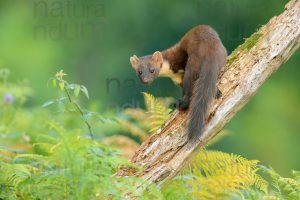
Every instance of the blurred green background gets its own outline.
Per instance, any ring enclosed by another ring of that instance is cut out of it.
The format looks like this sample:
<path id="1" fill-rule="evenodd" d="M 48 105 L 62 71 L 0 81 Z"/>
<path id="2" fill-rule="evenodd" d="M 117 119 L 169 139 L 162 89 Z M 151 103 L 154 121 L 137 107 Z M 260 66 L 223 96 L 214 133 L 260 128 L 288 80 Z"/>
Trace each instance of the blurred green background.
<path id="1" fill-rule="evenodd" d="M 195 0 L 187 1 L 177 0 L 169 1 L 153 0 L 149 1 L 141 0 L 130 0 L 126 1 L 114 0 L 107 1 L 95 0 L 77 1 L 73 0 L 39 0 L 17 1 L 2 0 L 0 4 L 0 68 L 5 67 L 10 69 L 12 73 L 12 80 L 17 81 L 26 78 L 35 91 L 35 97 L 29 100 L 28 106 L 39 105 L 55 96 L 54 91 L 46 87 L 47 81 L 56 71 L 63 69 L 69 75 L 68 80 L 85 85 L 89 89 L 91 100 L 100 103 L 100 111 L 106 111 L 113 108 L 117 112 L 125 108 L 141 106 L 142 98 L 141 92 L 145 91 L 157 96 L 180 96 L 180 90 L 170 80 L 163 78 L 159 79 L 150 86 L 142 86 L 130 66 L 129 57 L 134 54 L 139 56 L 152 53 L 156 50 L 162 50 L 174 44 L 191 28 L 199 24 L 209 24 L 217 30 L 229 53 L 233 50 L 262 25 L 268 22 L 270 18 L 281 13 L 288 0 Z M 231 133 L 218 143 L 210 148 L 239 154 L 249 159 L 259 159 L 263 164 L 272 166 L 285 176 L 292 169 L 300 170 L 300 110 L 299 106 L 300 94 L 300 83 L 299 79 L 300 71 L 300 54 L 298 50 L 292 57 L 259 91 L 251 101 L 226 127 L 227 131 Z"/>

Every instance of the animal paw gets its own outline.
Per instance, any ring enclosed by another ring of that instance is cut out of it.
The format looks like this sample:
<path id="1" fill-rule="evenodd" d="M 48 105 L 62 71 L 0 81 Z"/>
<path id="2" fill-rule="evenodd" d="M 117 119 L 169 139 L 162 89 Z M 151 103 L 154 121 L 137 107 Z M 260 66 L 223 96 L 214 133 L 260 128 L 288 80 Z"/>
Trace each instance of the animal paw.
<path id="1" fill-rule="evenodd" d="M 186 110 L 189 106 L 189 102 L 185 100 L 181 99 L 177 100 L 174 104 L 174 107 L 177 109 L 182 110 Z"/>

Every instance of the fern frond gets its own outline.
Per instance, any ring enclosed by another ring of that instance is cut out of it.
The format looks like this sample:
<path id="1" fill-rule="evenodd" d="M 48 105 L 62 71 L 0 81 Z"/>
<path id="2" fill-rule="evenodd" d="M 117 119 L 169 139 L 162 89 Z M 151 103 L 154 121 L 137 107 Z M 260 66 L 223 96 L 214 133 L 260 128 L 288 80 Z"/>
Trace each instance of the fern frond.
<path id="1" fill-rule="evenodd" d="M 22 182 L 30 178 L 33 172 L 37 170 L 36 168 L 26 164 L 10 164 L 2 162 L 0 162 L 0 170 L 1 174 L 0 179 L 0 185 L 4 185 L 16 187 Z"/>
<path id="2" fill-rule="evenodd" d="M 153 95 L 147 93 L 143 93 L 145 101 L 146 109 L 147 109 L 146 113 L 148 114 L 148 119 L 147 121 L 149 129 L 150 127 L 150 132 L 153 132 L 159 129 L 166 121 L 170 116 L 170 114 L 171 110 L 166 107 L 164 103 L 160 100 L 156 99 Z"/>
<path id="3" fill-rule="evenodd" d="M 47 162 L 47 157 L 41 155 L 35 154 L 17 154 L 19 155 L 15 156 L 15 160 L 19 159 L 34 160 L 45 163 Z"/>
<path id="4" fill-rule="evenodd" d="M 187 181 L 188 185 L 193 188 L 191 193 L 196 197 L 203 199 L 217 199 L 223 197 L 229 196 L 234 193 L 239 194 L 243 197 L 242 190 L 246 191 L 250 190 L 253 186 L 257 188 L 267 194 L 268 183 L 256 173 L 258 169 L 257 166 L 258 160 L 248 160 L 238 155 L 230 154 L 225 153 L 216 151 L 201 151 L 195 158 L 192 162 L 191 167 L 191 172 L 194 176 L 194 179 L 190 181 Z"/>
<path id="5" fill-rule="evenodd" d="M 276 192 L 277 196 L 278 196 L 283 199 L 292 200 L 299 200 L 300 198 L 300 180 L 296 178 L 298 177 L 299 178 L 294 172 L 293 176 L 295 178 L 285 178 L 280 176 L 274 169 L 265 167 L 262 166 L 263 170 L 264 170 L 269 173 L 273 181 L 273 185 L 277 191 Z"/>
<path id="6" fill-rule="evenodd" d="M 138 109 L 127 109 L 123 112 L 128 116 L 129 116 L 135 120 L 140 124 L 142 128 L 141 128 L 131 121 L 125 119 L 119 118 L 118 121 L 122 128 L 123 128 L 131 133 L 132 135 L 137 136 L 144 140 L 148 137 L 148 135 L 146 131 L 153 132 L 159 129 L 166 121 L 170 117 L 171 109 L 168 108 L 169 104 L 172 102 L 171 98 L 156 98 L 152 95 L 147 93 L 143 93 L 145 102 L 146 110 Z M 145 131 L 141 129 L 143 129 L 144 127 Z"/>
<path id="7" fill-rule="evenodd" d="M 144 100 L 146 108 L 147 111 L 152 110 L 155 104 L 155 97 L 152 95 L 148 93 L 143 92 Z"/>

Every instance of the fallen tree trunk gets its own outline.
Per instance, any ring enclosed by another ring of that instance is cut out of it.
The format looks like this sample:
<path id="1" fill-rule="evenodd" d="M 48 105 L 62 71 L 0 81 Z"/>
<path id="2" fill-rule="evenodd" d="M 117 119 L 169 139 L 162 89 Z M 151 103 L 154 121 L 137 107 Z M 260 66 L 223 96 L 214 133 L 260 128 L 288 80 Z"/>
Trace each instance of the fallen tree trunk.
<path id="1" fill-rule="evenodd" d="M 300 42 L 300 0 L 291 0 L 286 6 L 285 10 L 281 15 L 273 17 L 266 25 L 262 27 L 233 52 L 228 58 L 227 64 L 220 76 L 218 86 L 222 93 L 222 97 L 214 102 L 210 110 L 210 115 L 204 132 L 200 139 L 200 141 L 192 145 L 187 145 L 186 128 L 187 121 L 185 112 L 181 112 L 175 111 L 170 120 L 159 130 L 142 144 L 136 152 L 132 159 L 132 162 L 142 166 L 143 170 L 135 175 L 137 175 L 153 182 L 162 182 L 175 176 L 197 149 L 207 144 L 213 137 L 217 135 L 227 122 L 246 104 L 259 88 L 269 77 L 273 73 L 298 49 Z M 129 175 L 124 171 L 120 171 L 118 175 Z"/>

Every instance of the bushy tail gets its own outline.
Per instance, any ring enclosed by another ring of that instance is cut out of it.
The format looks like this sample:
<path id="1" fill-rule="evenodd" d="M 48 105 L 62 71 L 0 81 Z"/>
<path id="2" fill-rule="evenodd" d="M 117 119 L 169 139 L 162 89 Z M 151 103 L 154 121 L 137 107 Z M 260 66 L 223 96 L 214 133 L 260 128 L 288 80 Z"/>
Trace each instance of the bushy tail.
<path id="1" fill-rule="evenodd" d="M 199 77 L 194 86 L 193 94 L 192 96 L 190 109 L 188 119 L 189 119 L 188 130 L 188 141 L 191 142 L 197 141 L 201 135 L 203 131 L 205 125 L 205 121 L 209 105 L 214 98 L 216 94 L 216 88 L 217 80 L 219 72 L 219 67 L 217 62 L 211 61 L 213 62 L 205 61 L 201 64 L 200 73 Z"/>

